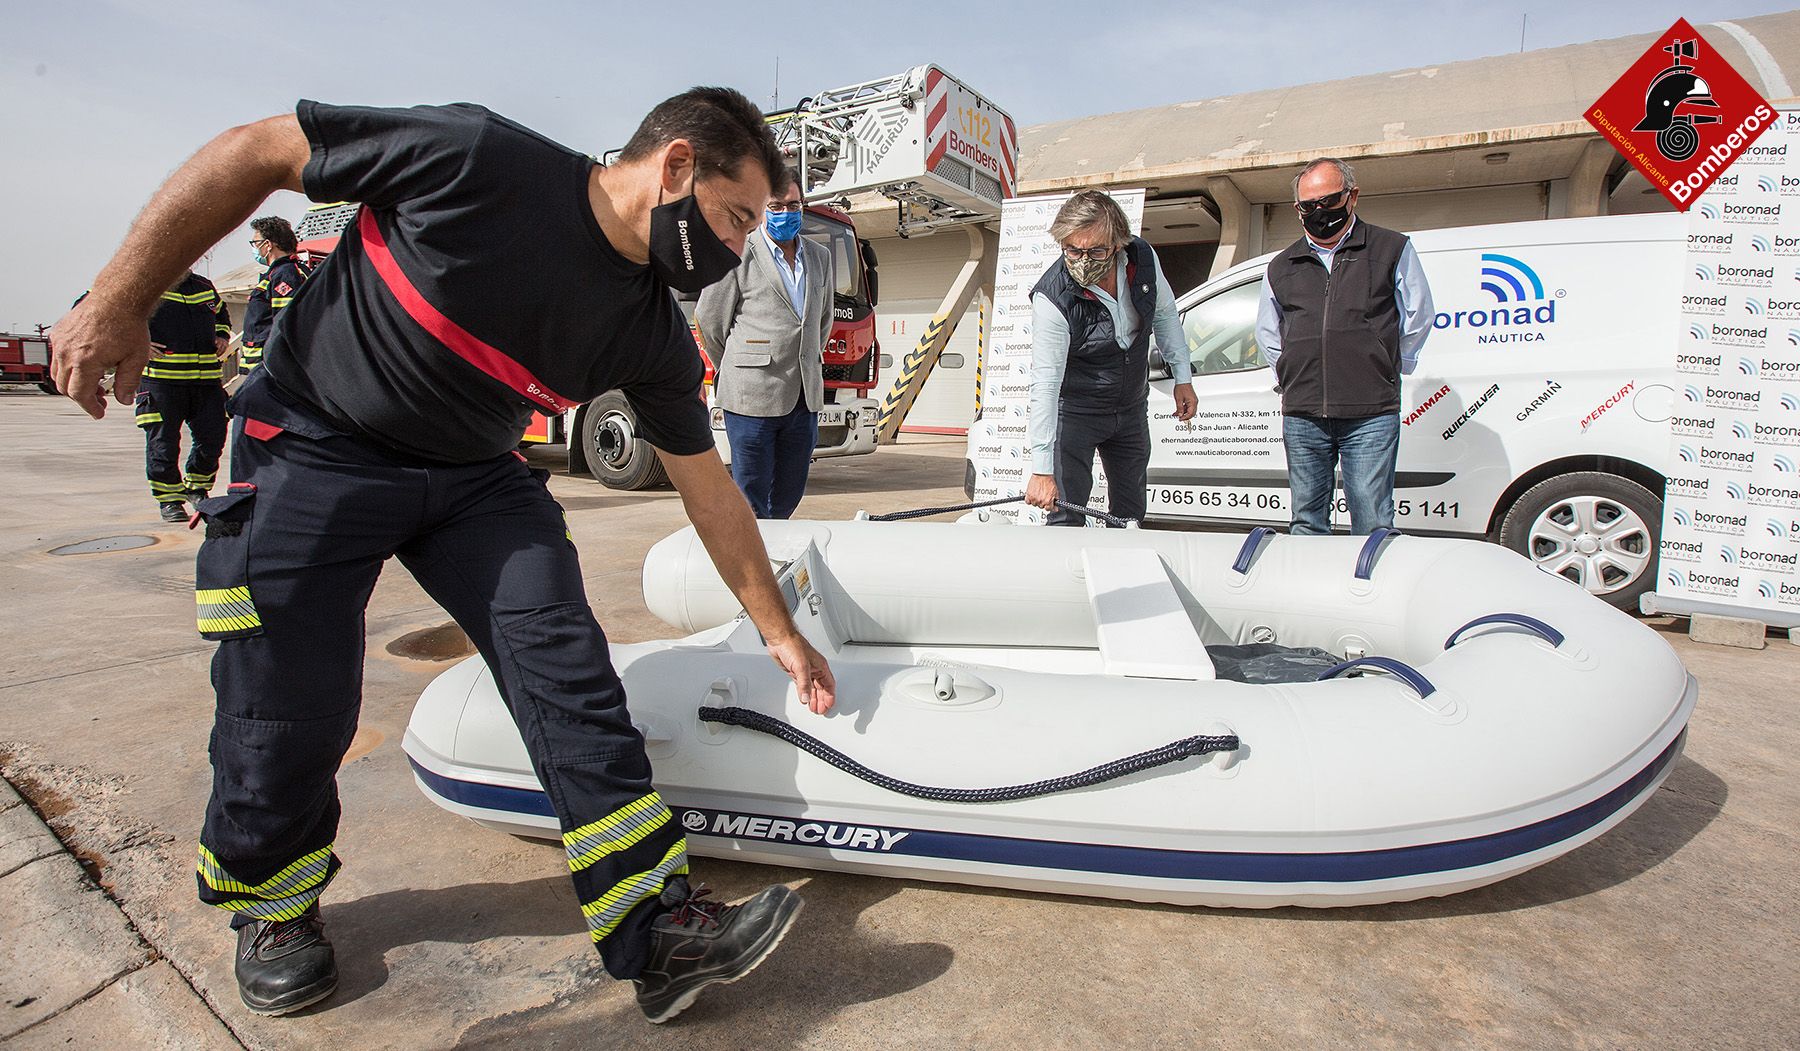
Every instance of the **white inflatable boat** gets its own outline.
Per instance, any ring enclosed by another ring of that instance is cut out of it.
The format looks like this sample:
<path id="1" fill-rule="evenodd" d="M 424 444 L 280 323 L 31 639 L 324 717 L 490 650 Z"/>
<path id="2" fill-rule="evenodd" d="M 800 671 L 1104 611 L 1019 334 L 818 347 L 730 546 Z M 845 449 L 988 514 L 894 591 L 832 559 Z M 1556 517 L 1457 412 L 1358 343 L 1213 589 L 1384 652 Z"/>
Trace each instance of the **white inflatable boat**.
<path id="1" fill-rule="evenodd" d="M 1621 823 L 1657 789 L 1679 756 L 1698 687 L 1668 645 L 1646 626 L 1494 544 L 1404 536 L 1318 537 L 860 522 L 763 524 L 794 618 L 837 673 L 838 706 L 825 718 L 805 711 L 689 529 L 659 542 L 644 565 L 647 604 L 688 638 L 612 648 L 662 793 L 685 829 L 693 855 L 1135 900 L 1236 907 L 1357 905 L 1447 894 L 1499 881 L 1562 855 Z M 439 805 L 497 830 L 556 839 L 560 830 L 484 663 L 473 657 L 441 675 L 421 696 L 403 743 L 424 793 Z M 1227 679 L 1245 658 L 1280 646 L 1328 651 L 1274 656 L 1312 681 L 1262 684 Z"/>

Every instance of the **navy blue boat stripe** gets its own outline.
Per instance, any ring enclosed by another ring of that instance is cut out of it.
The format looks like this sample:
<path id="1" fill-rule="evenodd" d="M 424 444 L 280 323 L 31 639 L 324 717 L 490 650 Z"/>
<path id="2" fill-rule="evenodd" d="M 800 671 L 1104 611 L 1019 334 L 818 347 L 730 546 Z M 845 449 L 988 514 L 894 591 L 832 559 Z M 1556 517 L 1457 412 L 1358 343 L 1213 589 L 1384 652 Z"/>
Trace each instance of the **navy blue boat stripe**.
<path id="1" fill-rule="evenodd" d="M 1521 856 L 1576 837 L 1612 817 L 1651 785 L 1680 751 L 1685 730 L 1658 757 L 1631 778 L 1593 802 L 1560 815 L 1519 828 L 1465 840 L 1372 851 L 1328 853 L 1269 853 L 1190 851 L 1011 838 L 889 826 L 803 821 L 742 812 L 670 807 L 690 836 L 711 835 L 719 816 L 801 825 L 865 828 L 890 833 L 870 840 L 836 836 L 814 840 L 818 845 L 873 853 L 1153 878 L 1268 883 L 1352 883 L 1469 869 Z M 461 805 L 509 813 L 554 817 L 545 793 L 448 779 L 425 769 L 409 758 L 416 774 L 436 795 Z M 767 841 L 767 836 L 728 836 L 747 841 Z"/>

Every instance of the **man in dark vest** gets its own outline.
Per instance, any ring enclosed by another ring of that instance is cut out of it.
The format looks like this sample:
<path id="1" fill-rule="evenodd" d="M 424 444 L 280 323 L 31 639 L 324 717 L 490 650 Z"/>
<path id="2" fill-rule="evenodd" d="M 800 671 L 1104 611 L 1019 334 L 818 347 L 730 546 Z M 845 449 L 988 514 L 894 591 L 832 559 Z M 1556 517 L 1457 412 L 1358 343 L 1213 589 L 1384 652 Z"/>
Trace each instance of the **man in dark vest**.
<path id="1" fill-rule="evenodd" d="M 1150 452 L 1147 406 L 1150 340 L 1153 333 L 1173 377 L 1177 420 L 1191 420 L 1198 404 L 1191 382 L 1191 363 L 1173 293 L 1151 246 L 1131 233 L 1124 213 L 1108 194 L 1090 189 L 1073 195 L 1061 208 L 1048 231 L 1062 248 L 1062 259 L 1052 263 L 1032 291 L 1032 365 L 1028 410 L 1031 473 L 1026 490 L 1026 502 L 1049 511 L 1048 525 L 1082 525 L 1084 515 L 1057 507 L 1058 499 L 1077 506 L 1087 504 L 1093 484 L 1092 463 L 1097 451 L 1106 473 L 1108 509 L 1114 517 L 1141 522 L 1146 506 L 1146 473 Z"/>
<path id="2" fill-rule="evenodd" d="M 1435 317 L 1430 292 L 1409 238 L 1356 219 L 1357 189 L 1353 169 L 1340 159 L 1322 158 L 1310 162 L 1295 179 L 1295 206 L 1306 232 L 1269 264 L 1262 287 L 1256 336 L 1266 361 L 1274 369 L 1284 414 L 1283 432 L 1293 504 L 1292 535 L 1328 535 L 1335 471 L 1341 469 L 1354 534 L 1393 526 L 1395 470 L 1399 435 L 1400 377 L 1413 372 Z"/>

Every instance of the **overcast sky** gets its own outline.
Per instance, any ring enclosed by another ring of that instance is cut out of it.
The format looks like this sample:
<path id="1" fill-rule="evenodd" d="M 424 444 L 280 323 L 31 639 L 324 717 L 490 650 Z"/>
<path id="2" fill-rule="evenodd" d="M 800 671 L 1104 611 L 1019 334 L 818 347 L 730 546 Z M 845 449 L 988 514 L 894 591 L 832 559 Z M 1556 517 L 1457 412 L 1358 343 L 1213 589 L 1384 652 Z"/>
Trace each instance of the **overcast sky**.
<path id="1" fill-rule="evenodd" d="M 652 104 L 695 83 L 732 85 L 767 107 L 779 84 L 781 102 L 935 61 L 1009 112 L 1021 125 L 1518 51 L 1523 15 L 1528 50 L 1663 30 L 1679 16 L 1697 24 L 1789 9 L 1790 3 L 1641 0 L 1607 3 L 1353 3 L 1348 0 L 1186 4 L 1175 14 L 1168 3 L 1094 5 L 1042 0 L 1005 16 L 1005 3 L 756 4 L 703 0 L 619 3 L 330 0 L 277 4 L 247 0 L 0 0 L 0 208 L 11 243 L 0 254 L 0 332 L 54 322 L 112 254 L 136 212 L 163 178 L 211 136 L 234 124 L 292 110 L 295 99 L 390 105 L 459 101 L 480 102 L 568 144 L 596 154 L 622 143 Z M 244 232 L 230 234 L 196 269 L 218 275 L 249 261 Z M 282 192 L 264 210 L 297 219 L 307 202 Z"/>

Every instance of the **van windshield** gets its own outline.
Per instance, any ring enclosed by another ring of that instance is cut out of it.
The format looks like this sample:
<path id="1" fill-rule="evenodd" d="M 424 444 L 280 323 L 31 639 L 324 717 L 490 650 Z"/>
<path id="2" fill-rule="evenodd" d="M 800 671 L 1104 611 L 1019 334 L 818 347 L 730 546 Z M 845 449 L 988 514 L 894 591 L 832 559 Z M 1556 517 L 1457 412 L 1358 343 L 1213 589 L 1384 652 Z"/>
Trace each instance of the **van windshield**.
<path id="1" fill-rule="evenodd" d="M 1261 283 L 1257 280 L 1238 285 L 1202 300 L 1183 312 L 1182 323 L 1195 376 L 1259 368 L 1264 365 L 1255 332 Z"/>

